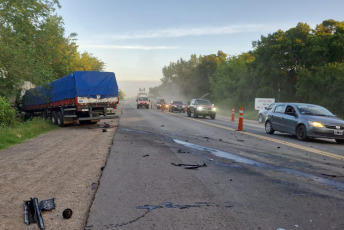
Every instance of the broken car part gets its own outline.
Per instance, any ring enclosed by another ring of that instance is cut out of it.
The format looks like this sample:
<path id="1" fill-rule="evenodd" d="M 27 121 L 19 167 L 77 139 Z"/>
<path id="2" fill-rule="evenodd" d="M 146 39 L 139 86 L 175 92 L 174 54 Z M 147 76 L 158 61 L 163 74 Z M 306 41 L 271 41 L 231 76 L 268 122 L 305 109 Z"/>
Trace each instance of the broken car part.
<path id="1" fill-rule="evenodd" d="M 36 198 L 32 198 L 28 201 L 24 201 L 24 221 L 28 226 L 32 223 L 37 223 L 40 229 L 45 229 L 44 224 L 44 222 L 42 216 L 41 211 L 49 211 L 55 208 L 56 206 L 55 202 L 55 198 L 52 198 L 47 200 L 43 200 L 38 203 L 38 199 Z"/>

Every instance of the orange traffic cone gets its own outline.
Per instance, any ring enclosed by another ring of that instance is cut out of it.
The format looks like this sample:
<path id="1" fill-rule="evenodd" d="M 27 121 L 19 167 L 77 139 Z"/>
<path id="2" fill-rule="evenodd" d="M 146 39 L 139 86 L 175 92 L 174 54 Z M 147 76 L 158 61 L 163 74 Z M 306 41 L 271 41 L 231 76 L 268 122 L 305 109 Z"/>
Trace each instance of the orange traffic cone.
<path id="1" fill-rule="evenodd" d="M 243 129 L 243 106 L 242 104 L 240 109 L 239 116 L 239 120 L 238 127 L 238 131 L 242 131 Z"/>
<path id="2" fill-rule="evenodd" d="M 232 116 L 231 121 L 234 122 L 235 118 L 235 110 L 233 105 L 232 110 Z"/>

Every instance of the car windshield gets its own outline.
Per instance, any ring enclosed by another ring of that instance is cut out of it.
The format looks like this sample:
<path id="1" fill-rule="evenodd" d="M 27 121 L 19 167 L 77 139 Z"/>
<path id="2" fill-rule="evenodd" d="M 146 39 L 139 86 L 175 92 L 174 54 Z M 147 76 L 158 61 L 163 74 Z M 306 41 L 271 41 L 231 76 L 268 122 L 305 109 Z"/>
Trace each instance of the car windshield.
<path id="1" fill-rule="evenodd" d="M 148 101 L 148 98 L 146 97 L 139 97 L 139 99 L 137 100 L 142 101 Z"/>
<path id="2" fill-rule="evenodd" d="M 306 115 L 323 116 L 334 116 L 331 112 L 324 108 L 320 106 L 312 105 L 299 105 L 297 106 L 301 114 Z"/>
<path id="3" fill-rule="evenodd" d="M 184 103 L 181 101 L 173 101 L 173 104 L 178 104 L 182 105 Z"/>
<path id="4" fill-rule="evenodd" d="M 198 105 L 211 105 L 210 101 L 206 100 L 196 100 L 195 104 Z"/>

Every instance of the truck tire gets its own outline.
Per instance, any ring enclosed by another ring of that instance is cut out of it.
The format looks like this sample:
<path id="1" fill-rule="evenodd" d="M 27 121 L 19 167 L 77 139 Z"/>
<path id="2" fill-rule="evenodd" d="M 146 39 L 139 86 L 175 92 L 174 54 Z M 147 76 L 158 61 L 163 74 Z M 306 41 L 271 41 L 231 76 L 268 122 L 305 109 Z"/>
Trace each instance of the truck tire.
<path id="1" fill-rule="evenodd" d="M 53 124 L 57 124 L 57 112 L 55 111 L 53 111 L 51 116 L 51 120 Z"/>
<path id="2" fill-rule="evenodd" d="M 64 125 L 64 121 L 62 113 L 59 111 L 57 114 L 57 122 L 58 126 L 63 127 Z"/>
<path id="3" fill-rule="evenodd" d="M 212 114 L 214 115 L 210 115 L 210 117 L 213 121 L 215 119 L 216 115 L 217 114 Z"/>

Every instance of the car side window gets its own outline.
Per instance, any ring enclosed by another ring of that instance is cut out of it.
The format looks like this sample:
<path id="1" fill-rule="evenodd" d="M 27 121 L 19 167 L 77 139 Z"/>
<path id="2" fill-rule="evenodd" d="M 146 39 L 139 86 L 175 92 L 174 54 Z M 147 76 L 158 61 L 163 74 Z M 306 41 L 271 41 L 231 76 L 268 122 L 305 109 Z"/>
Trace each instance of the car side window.
<path id="1" fill-rule="evenodd" d="M 275 113 L 284 113 L 284 107 L 286 106 L 282 105 L 277 105 L 274 110 Z"/>
<path id="2" fill-rule="evenodd" d="M 291 106 L 287 106 L 285 112 L 287 114 L 295 114 L 295 109 Z"/>

